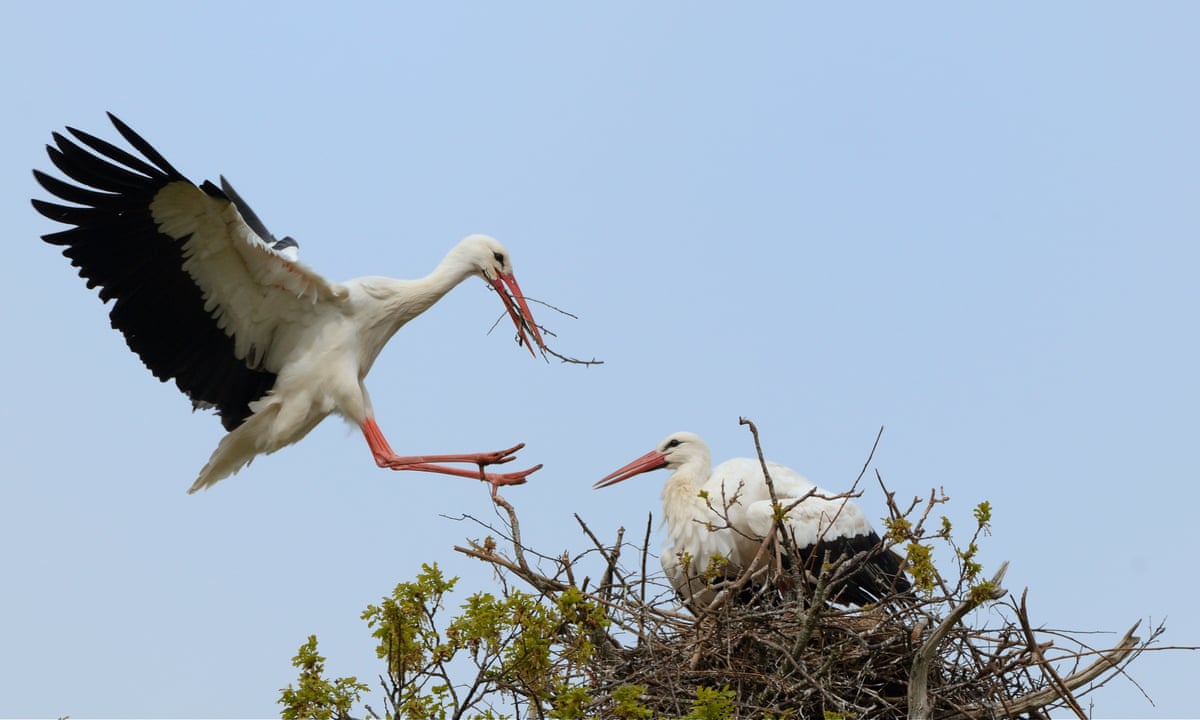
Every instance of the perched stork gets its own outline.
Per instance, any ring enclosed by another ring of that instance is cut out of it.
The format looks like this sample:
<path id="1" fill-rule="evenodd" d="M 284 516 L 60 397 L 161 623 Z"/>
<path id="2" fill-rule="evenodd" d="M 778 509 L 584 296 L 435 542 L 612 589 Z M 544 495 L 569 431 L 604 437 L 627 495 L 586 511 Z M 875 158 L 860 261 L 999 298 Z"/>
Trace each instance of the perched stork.
<path id="1" fill-rule="evenodd" d="M 706 578 L 715 566 L 721 579 L 736 579 L 753 561 L 763 540 L 775 524 L 771 498 L 759 459 L 731 458 L 711 471 L 710 450 L 701 438 L 691 432 L 678 432 L 667 437 L 654 449 L 596 482 L 595 488 L 607 487 L 636 475 L 665 467 L 674 471 L 664 485 L 662 497 L 669 542 L 660 557 L 665 574 L 681 598 L 692 608 L 709 608 L 719 591 Z M 793 470 L 773 462 L 766 463 L 779 504 L 788 511 L 783 522 L 800 557 L 801 567 L 807 567 L 811 557 L 819 564 L 828 552 L 832 559 L 865 551 L 875 553 L 829 599 L 835 602 L 864 605 L 910 588 L 895 554 L 882 549 L 880 539 L 861 510 L 846 498 L 835 498 Z"/>
<path id="2" fill-rule="evenodd" d="M 404 280 L 370 276 L 335 284 L 297 261 L 297 243 L 289 237 L 277 240 L 222 176 L 220 185 L 191 183 L 142 137 L 110 113 L 115 129 L 142 157 L 82 131 L 67 128 L 74 141 L 57 132 L 47 149 L 51 162 L 74 183 L 33 171 L 42 188 L 70 205 L 32 200 L 40 214 L 72 227 L 42 237 L 58 247 L 105 302 L 112 300 L 111 322 L 154 375 L 164 382 L 171 378 L 196 408 L 215 408 L 227 432 L 188 492 L 206 488 L 236 472 L 257 457 L 299 441 L 330 413 L 338 413 L 361 428 L 377 466 L 393 469 L 433 472 L 485 480 L 492 486 L 523 483 L 540 466 L 514 473 L 484 473 L 484 466 L 508 462 L 523 445 L 496 452 L 449 455 L 400 456 L 394 452 L 380 431 L 363 381 L 383 347 L 397 331 L 470 276 L 480 276 L 496 290 L 515 325 L 521 344 L 547 349 L 513 273 L 509 252 L 495 239 L 481 235 L 466 236 L 425 278 Z M 447 467 L 441 463 L 472 463 L 479 469 Z"/>

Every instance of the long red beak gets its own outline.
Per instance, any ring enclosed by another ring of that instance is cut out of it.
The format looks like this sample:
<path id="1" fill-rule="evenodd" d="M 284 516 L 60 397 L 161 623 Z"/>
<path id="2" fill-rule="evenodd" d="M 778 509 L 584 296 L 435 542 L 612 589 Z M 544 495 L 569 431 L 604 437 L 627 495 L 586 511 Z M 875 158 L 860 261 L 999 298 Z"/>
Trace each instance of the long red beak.
<path id="1" fill-rule="evenodd" d="M 533 344 L 530 340 L 530 335 L 539 349 L 545 350 L 546 348 L 535 321 L 517 282 L 514 276 L 510 274 L 498 274 L 496 278 L 489 281 L 502 299 L 506 309 L 516 328 L 521 342 L 528 348 L 532 356 L 536 357 Z"/>
<path id="2" fill-rule="evenodd" d="M 599 489 L 613 485 L 636 475 L 665 467 L 667 463 L 666 455 L 655 450 L 640 457 L 606 476 L 594 484 L 594 489 Z"/>

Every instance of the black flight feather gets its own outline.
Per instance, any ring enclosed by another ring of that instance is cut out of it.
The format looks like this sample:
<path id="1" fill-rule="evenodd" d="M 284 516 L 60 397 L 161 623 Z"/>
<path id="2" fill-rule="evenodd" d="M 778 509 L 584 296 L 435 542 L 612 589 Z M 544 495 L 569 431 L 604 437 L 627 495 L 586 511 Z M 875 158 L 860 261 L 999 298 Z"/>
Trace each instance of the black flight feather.
<path id="1" fill-rule="evenodd" d="M 233 339 L 220 329 L 205 307 L 202 291 L 183 268 L 183 248 L 189 237 L 174 238 L 160 231 L 150 212 L 151 202 L 170 183 L 188 181 L 161 154 L 128 126 L 110 113 L 109 117 L 120 134 L 142 157 L 81 131 L 68 128 L 75 141 L 53 132 L 54 144 L 46 147 L 50 160 L 73 184 L 35 170 L 35 179 L 51 195 L 72 205 L 33 199 L 33 207 L 44 216 L 72 227 L 43 235 L 43 241 L 60 247 L 90 288 L 98 288 L 101 301 L 112 301 L 110 321 L 151 372 L 162 381 L 172 380 L 197 408 L 215 408 L 226 430 L 237 428 L 250 414 L 249 403 L 263 396 L 275 383 L 276 375 L 235 357 Z M 233 198 L 209 182 L 202 188 L 214 197 L 235 203 L 254 231 L 270 244 L 274 239 L 241 198 Z"/>

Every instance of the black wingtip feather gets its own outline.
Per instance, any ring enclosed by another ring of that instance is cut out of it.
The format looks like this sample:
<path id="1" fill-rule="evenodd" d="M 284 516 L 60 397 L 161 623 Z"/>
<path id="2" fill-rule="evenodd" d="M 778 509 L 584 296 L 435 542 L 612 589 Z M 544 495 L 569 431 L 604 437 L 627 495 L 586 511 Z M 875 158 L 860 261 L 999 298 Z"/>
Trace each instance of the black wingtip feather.
<path id="1" fill-rule="evenodd" d="M 34 178 L 49 194 L 73 206 L 32 198 L 33 209 L 49 219 L 71 227 L 41 236 L 46 243 L 59 246 L 90 288 L 98 288 L 102 301 L 113 301 L 109 312 L 112 326 L 122 332 L 128 345 L 159 380 L 171 379 L 197 405 L 215 407 L 226 430 L 233 430 L 251 414 L 249 403 L 265 394 L 275 384 L 275 374 L 250 367 L 234 354 L 234 341 L 219 328 L 204 307 L 204 295 L 183 268 L 183 248 L 188 238 L 174 238 L 160 233 L 149 208 L 157 194 L 169 183 L 187 180 L 160 153 L 111 112 L 108 116 L 119 133 L 143 158 L 86 132 L 67 128 L 72 139 L 59 132 L 52 133 L 53 144 L 45 147 L 50 160 L 69 182 L 35 170 Z M 215 185 L 207 183 L 214 196 L 228 201 Z"/>
<path id="2" fill-rule="evenodd" d="M 122 136 L 127 141 L 146 158 L 172 176 L 179 178 L 183 177 L 153 146 L 110 111 L 107 115 L 114 126 Z"/>
<path id="3" fill-rule="evenodd" d="M 71 178 L 90 187 L 112 192 L 133 194 L 145 192 L 148 187 L 155 187 L 163 183 L 159 180 L 150 178 L 109 162 L 89 152 L 84 148 L 63 136 L 57 135 L 58 151 L 56 166 Z M 51 154 L 52 162 L 56 155 Z"/>
<path id="4" fill-rule="evenodd" d="M 145 176 L 156 179 L 184 179 L 177 173 L 173 176 L 169 175 L 159 168 L 154 166 L 126 151 L 90 134 L 68 126 L 67 130 L 78 140 L 100 154 L 117 163 L 125 166 Z"/>
<path id="5" fill-rule="evenodd" d="M 36 181 L 47 191 L 56 197 L 69 202 L 96 207 L 105 207 L 119 205 L 123 199 L 121 195 L 112 193 L 106 193 L 85 188 L 65 182 L 38 170 L 34 170 L 33 173 Z"/>

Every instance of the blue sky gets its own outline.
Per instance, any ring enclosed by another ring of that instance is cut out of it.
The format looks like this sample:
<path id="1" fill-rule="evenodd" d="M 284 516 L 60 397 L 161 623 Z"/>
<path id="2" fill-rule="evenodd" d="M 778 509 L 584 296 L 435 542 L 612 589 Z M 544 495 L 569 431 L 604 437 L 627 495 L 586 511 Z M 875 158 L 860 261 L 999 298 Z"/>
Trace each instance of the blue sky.
<path id="1" fill-rule="evenodd" d="M 461 577 L 458 596 L 493 587 L 488 571 L 451 550 L 481 530 L 453 516 L 493 517 L 484 487 L 460 479 L 378 471 L 358 431 L 332 418 L 305 439 L 195 497 L 184 493 L 222 434 L 219 423 L 152 378 L 107 324 L 107 311 L 41 235 L 57 228 L 28 206 L 51 132 L 69 124 L 115 140 L 103 112 L 114 110 L 195 181 L 226 174 L 276 234 L 297 237 L 304 260 L 330 278 L 424 275 L 462 235 L 486 231 L 509 246 L 524 291 L 579 316 L 577 321 L 534 307 L 559 352 L 606 361 L 593 369 L 533 361 L 504 332 L 486 333 L 502 309 L 482 282 L 469 281 L 395 337 L 367 378 L 381 426 L 399 453 L 483 452 L 526 441 L 519 463 L 546 465 L 527 485 L 504 493 L 524 517 L 526 540 L 549 553 L 585 547 L 571 514 L 579 512 L 602 538 L 658 514 L 662 472 L 598 493 L 590 484 L 678 429 L 702 434 L 718 460 L 754 451 L 739 415 L 758 423 L 768 456 L 838 490 L 856 477 L 880 425 L 887 427 L 873 464 L 900 498 L 945 488 L 951 517 L 965 524 L 976 501 L 993 503 L 993 535 L 982 544 L 985 565 L 1012 562 L 1007 582 L 1045 626 L 1121 633 L 1136 620 L 1167 622 L 1166 645 L 1200 644 L 1194 601 L 1197 403 L 1200 156 L 1195 5 L 1086 3 L 824 7 L 794 4 L 350 4 L 336 10 L 285 3 L 145 3 L 15 3 L 0 28 L 0 66 L 7 77 L 0 196 L 7 237 L 1 270 L 7 331 L 0 528 L 6 590 L 0 596 L 0 716 L 271 716 L 297 647 L 316 632 L 331 672 L 373 680 L 379 670 L 360 611 L 430 561 Z M 1129 681 L 1119 679 L 1090 696 L 1096 717 L 1194 715 L 1197 655 L 1165 651 L 1136 661 Z M 877 486 L 859 501 L 874 518 L 885 514 Z"/>

